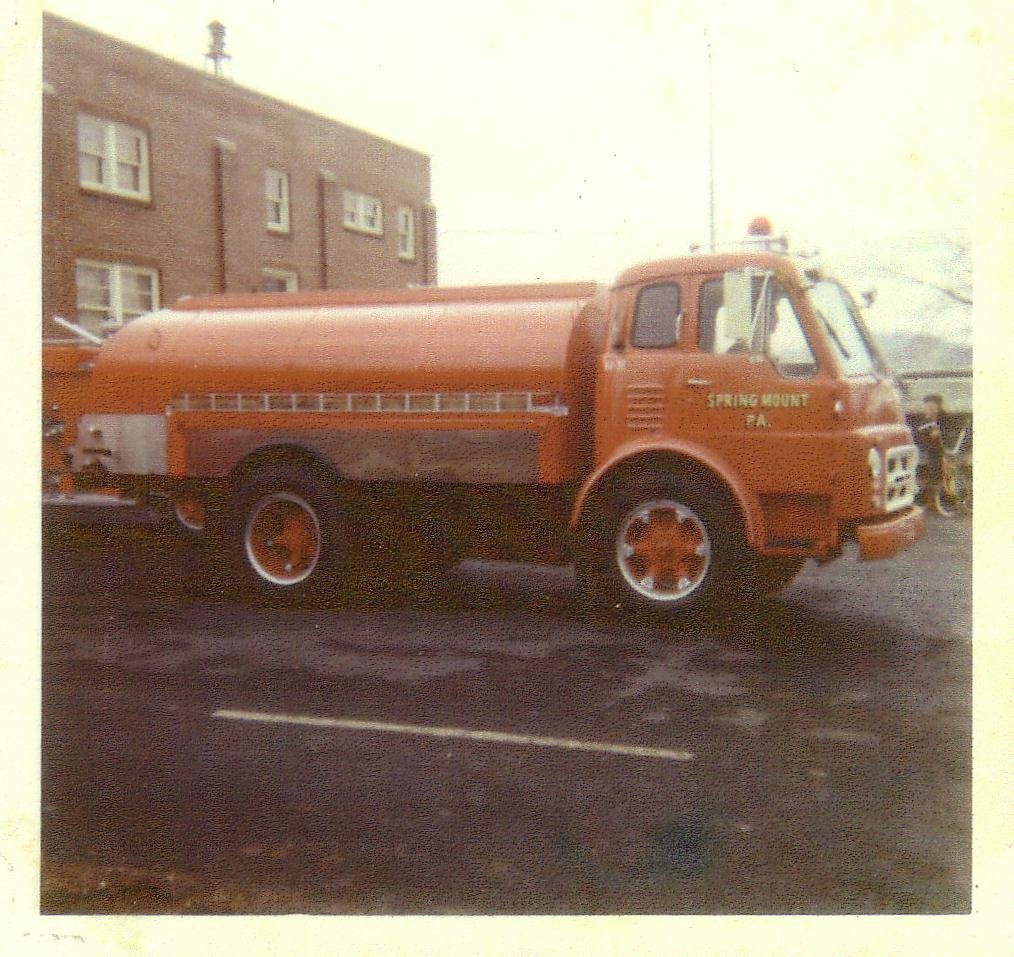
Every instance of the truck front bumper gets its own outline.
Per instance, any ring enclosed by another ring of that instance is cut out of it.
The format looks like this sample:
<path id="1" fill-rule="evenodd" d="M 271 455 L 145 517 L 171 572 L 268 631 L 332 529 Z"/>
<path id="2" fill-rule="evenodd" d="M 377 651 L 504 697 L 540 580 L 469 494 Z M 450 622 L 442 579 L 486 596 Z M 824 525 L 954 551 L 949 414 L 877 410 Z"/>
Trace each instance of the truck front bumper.
<path id="1" fill-rule="evenodd" d="M 864 560 L 872 560 L 890 558 L 900 551 L 913 545 L 923 536 L 925 529 L 925 513 L 921 506 L 912 506 L 900 514 L 888 519 L 855 526 L 855 537 L 859 547 L 859 559 Z"/>

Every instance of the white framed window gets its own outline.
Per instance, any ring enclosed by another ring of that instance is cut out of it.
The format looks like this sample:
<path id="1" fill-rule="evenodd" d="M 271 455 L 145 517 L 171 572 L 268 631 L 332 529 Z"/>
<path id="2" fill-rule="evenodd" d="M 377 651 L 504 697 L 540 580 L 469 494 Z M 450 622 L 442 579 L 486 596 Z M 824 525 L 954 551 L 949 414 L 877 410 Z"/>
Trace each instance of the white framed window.
<path id="1" fill-rule="evenodd" d="M 289 178 L 286 172 L 268 168 L 265 172 L 266 219 L 267 227 L 270 231 L 288 233 L 290 228 Z"/>
<path id="2" fill-rule="evenodd" d="M 79 114 L 77 118 L 79 184 L 88 189 L 115 195 L 146 200 L 150 199 L 148 138 L 143 130 L 85 114 Z"/>
<path id="3" fill-rule="evenodd" d="M 348 229 L 373 235 L 383 235 L 383 213 L 381 200 L 376 197 L 346 189 L 343 193 L 344 216 L 343 225 Z"/>
<path id="4" fill-rule="evenodd" d="M 412 207 L 406 206 L 399 206 L 397 212 L 398 250 L 398 257 L 403 260 L 415 260 L 414 236 L 414 211 Z"/>
<path id="5" fill-rule="evenodd" d="M 134 318 L 157 309 L 159 305 L 159 284 L 157 270 L 123 263 L 108 263 L 80 259 L 76 261 L 77 322 L 85 328 L 97 333 L 112 331 Z"/>
<path id="6" fill-rule="evenodd" d="M 291 271 L 266 267 L 262 271 L 261 292 L 298 292 L 298 274 Z"/>

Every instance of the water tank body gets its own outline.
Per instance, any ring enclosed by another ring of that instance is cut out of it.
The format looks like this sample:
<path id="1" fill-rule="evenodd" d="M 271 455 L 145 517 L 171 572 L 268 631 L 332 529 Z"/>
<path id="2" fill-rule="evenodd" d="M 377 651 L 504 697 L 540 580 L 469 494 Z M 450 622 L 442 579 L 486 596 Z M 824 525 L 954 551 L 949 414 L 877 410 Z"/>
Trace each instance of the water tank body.
<path id="1" fill-rule="evenodd" d="M 162 413 L 174 398 L 184 394 L 241 393 L 418 392 L 515 391 L 554 392 L 583 406 L 575 390 L 592 390 L 595 356 L 603 340 L 606 290 L 591 283 L 562 286 L 533 286 L 470 290 L 416 290 L 219 297 L 188 301 L 138 319 L 115 334 L 99 351 L 92 378 L 92 407 L 99 412 Z"/>

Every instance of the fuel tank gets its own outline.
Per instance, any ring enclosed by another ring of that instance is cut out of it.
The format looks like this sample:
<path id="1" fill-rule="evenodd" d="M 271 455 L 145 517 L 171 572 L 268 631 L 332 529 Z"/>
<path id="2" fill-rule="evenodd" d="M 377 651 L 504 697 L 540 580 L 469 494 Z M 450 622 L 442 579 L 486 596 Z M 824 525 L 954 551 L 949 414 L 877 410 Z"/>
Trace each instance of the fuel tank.
<path id="1" fill-rule="evenodd" d="M 557 393 L 574 409 L 589 407 L 594 387 L 595 355 L 603 346 L 607 289 L 594 283 L 516 286 L 232 295 L 188 299 L 134 321 L 106 341 L 95 358 L 89 404 L 96 413 L 161 413 L 177 395 L 217 393 L 415 392 L 520 391 Z"/>

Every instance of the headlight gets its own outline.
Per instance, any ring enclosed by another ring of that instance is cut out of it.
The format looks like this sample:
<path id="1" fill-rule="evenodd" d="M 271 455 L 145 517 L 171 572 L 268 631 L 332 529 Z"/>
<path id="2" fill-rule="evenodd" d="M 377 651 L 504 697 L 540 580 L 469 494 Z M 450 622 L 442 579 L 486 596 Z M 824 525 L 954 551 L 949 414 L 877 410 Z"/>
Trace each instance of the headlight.
<path id="1" fill-rule="evenodd" d="M 883 477 L 884 470 L 883 459 L 881 454 L 878 448 L 874 447 L 869 450 L 867 462 L 870 479 L 872 484 L 878 488 Z"/>

